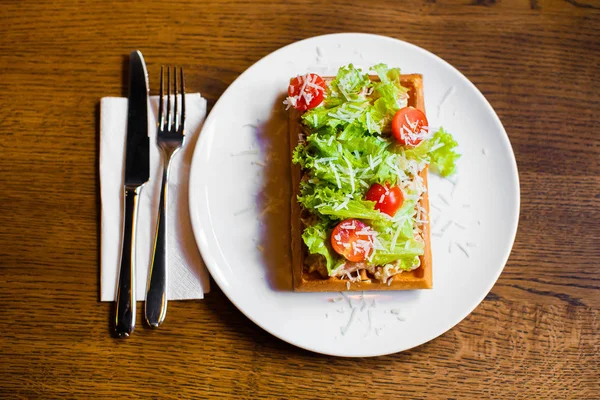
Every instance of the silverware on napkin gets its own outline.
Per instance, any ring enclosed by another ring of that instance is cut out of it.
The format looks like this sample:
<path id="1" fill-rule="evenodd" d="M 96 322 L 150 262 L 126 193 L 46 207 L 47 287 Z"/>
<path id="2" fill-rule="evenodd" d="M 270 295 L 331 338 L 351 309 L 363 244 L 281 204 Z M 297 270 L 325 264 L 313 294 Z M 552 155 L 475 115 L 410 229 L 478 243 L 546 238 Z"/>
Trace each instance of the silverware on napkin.
<path id="1" fill-rule="evenodd" d="M 166 99 L 164 93 L 164 68 L 161 68 L 158 122 L 158 127 L 156 140 L 163 160 L 163 170 L 154 249 L 149 273 L 145 303 L 145 317 L 148 324 L 153 327 L 157 327 L 163 322 L 166 315 L 167 306 L 167 228 L 170 223 L 168 219 L 168 179 L 172 156 L 183 146 L 185 135 L 184 127 L 186 114 L 185 109 L 185 90 L 183 69 L 179 68 L 180 79 L 178 86 L 177 68 L 173 67 L 173 108 L 171 97 L 171 68 L 167 66 L 167 88 Z M 166 111 L 164 106 L 166 101 Z"/>
<path id="2" fill-rule="evenodd" d="M 125 159 L 124 203 L 124 218 L 121 257 L 116 302 L 116 322 L 115 327 L 116 335 L 120 337 L 127 337 L 134 331 L 136 315 L 135 280 L 135 252 L 138 200 L 140 189 L 149 179 L 150 167 L 150 155 L 148 131 L 148 96 L 149 90 L 147 69 L 142 54 L 138 51 L 133 51 L 130 55 L 128 108 Z"/>

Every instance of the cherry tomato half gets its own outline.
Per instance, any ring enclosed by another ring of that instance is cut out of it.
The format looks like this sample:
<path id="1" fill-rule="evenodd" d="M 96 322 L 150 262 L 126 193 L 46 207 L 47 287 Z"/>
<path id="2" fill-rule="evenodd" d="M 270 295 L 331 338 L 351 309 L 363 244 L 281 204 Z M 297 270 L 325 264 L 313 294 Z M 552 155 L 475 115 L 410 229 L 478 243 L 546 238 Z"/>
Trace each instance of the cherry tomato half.
<path id="1" fill-rule="evenodd" d="M 397 186 L 381 185 L 382 184 L 375 183 L 370 187 L 365 196 L 367 200 L 376 202 L 375 209 L 388 215 L 393 217 L 398 210 L 402 206 L 404 199 L 401 189 Z"/>
<path id="2" fill-rule="evenodd" d="M 339 223 L 333 230 L 331 236 L 331 243 L 333 248 L 336 252 L 344 257 L 349 261 L 354 262 L 364 261 L 368 256 L 372 250 L 373 246 L 373 230 L 361 221 L 356 219 L 348 219 Z"/>
<path id="3" fill-rule="evenodd" d="M 310 73 L 302 76 L 298 76 L 291 79 L 288 89 L 288 100 L 292 106 L 301 111 L 305 111 L 316 107 L 323 101 L 326 84 L 322 78 L 319 75 Z"/>
<path id="4" fill-rule="evenodd" d="M 402 145 L 416 147 L 425 138 L 428 132 L 428 122 L 424 113 L 420 110 L 413 107 L 406 107 L 397 111 L 392 120 L 392 132 L 398 142 Z"/>

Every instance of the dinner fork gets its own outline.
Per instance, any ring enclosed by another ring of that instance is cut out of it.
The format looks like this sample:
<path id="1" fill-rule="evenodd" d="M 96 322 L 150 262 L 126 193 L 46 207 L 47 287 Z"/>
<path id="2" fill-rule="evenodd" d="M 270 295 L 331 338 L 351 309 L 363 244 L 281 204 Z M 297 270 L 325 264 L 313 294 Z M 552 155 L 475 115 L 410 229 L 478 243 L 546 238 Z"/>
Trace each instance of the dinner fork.
<path id="1" fill-rule="evenodd" d="M 156 232 L 152 259 L 148 279 L 145 303 L 145 317 L 148 324 L 153 327 L 157 327 L 163 322 L 166 315 L 167 306 L 167 235 L 170 221 L 168 219 L 168 185 L 169 173 L 172 157 L 183 145 L 185 137 L 185 89 L 183 69 L 179 68 L 180 80 L 177 79 L 177 67 L 173 67 L 173 109 L 171 109 L 172 96 L 171 91 L 171 67 L 167 66 L 167 93 L 165 98 L 164 91 L 164 65 L 161 69 L 157 136 L 156 138 L 163 162 L 163 170 Z M 166 113 L 164 107 L 166 101 Z"/>

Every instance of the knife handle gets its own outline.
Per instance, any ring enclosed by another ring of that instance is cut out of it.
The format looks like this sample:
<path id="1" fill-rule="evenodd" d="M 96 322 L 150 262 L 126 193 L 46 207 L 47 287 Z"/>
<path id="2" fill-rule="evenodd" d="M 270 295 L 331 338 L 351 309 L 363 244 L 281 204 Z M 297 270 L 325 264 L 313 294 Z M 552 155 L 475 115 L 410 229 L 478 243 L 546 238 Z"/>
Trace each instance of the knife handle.
<path id="1" fill-rule="evenodd" d="M 125 201 L 124 224 L 123 241 L 116 301 L 116 319 L 115 330 L 117 337 L 126 338 L 135 330 L 136 312 L 135 283 L 135 249 L 138 201 L 139 187 L 131 188 L 125 187 Z"/>
<path id="2" fill-rule="evenodd" d="M 168 167 L 168 161 L 163 170 L 156 231 L 153 255 L 149 272 L 145 302 L 145 317 L 149 326 L 156 328 L 160 326 L 165 318 L 167 310 L 167 234 L 167 205 Z"/>

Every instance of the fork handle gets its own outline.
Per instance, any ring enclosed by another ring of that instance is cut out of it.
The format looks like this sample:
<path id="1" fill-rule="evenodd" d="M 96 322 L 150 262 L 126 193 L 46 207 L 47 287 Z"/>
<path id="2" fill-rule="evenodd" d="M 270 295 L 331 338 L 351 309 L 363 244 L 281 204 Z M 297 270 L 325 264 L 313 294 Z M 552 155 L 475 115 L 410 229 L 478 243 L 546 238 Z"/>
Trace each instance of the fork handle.
<path id="1" fill-rule="evenodd" d="M 167 309 L 167 256 L 166 252 L 167 238 L 167 187 L 169 162 L 167 161 L 164 166 L 162 178 L 160 198 L 153 255 L 148 278 L 147 289 L 145 303 L 145 317 L 148 325 L 156 328 L 161 325 L 165 318 Z"/>
<path id="2" fill-rule="evenodd" d="M 118 337 L 124 338 L 128 337 L 135 330 L 136 312 L 135 285 L 135 233 L 136 231 L 139 187 L 125 187 L 125 199 L 124 228 L 118 286 L 116 298 L 116 315 L 115 332 Z"/>

